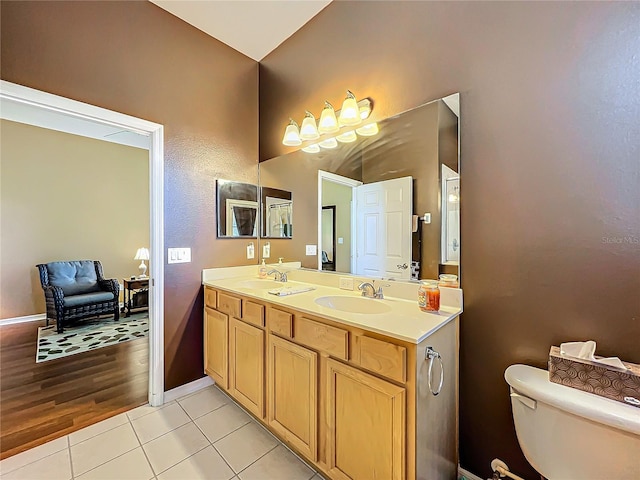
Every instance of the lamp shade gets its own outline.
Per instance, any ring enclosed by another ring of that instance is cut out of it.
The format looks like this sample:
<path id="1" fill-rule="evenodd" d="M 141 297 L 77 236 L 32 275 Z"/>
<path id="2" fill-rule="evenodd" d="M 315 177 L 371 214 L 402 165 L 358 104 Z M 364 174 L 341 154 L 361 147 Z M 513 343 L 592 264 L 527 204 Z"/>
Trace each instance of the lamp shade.
<path id="1" fill-rule="evenodd" d="M 343 103 L 340 113 L 339 120 L 339 124 L 345 126 L 354 126 L 360 124 L 362 120 L 360 115 L 360 111 L 355 97 L 351 91 L 347 90 L 347 95 Z"/>
<path id="2" fill-rule="evenodd" d="M 286 128 L 282 143 L 287 146 L 298 146 L 302 144 L 299 132 L 297 123 L 290 118 L 290 123 Z"/>
<path id="3" fill-rule="evenodd" d="M 348 131 L 335 137 L 337 141 L 341 142 L 342 143 L 349 143 L 353 142 L 357 140 L 357 136 L 355 131 Z"/>
<path id="4" fill-rule="evenodd" d="M 379 131 L 377 124 L 378 123 L 372 123 L 367 125 L 366 125 L 356 129 L 356 133 L 359 135 L 364 136 L 371 136 L 376 135 Z"/>
<path id="5" fill-rule="evenodd" d="M 331 137 L 324 140 L 319 143 L 319 146 L 326 149 L 331 149 L 335 148 L 339 145 L 338 144 L 335 138 Z"/>
<path id="6" fill-rule="evenodd" d="M 301 149 L 305 152 L 308 153 L 318 153 L 320 150 L 320 146 L 319 148 L 318 144 L 312 144 L 308 146 Z"/>
<path id="7" fill-rule="evenodd" d="M 147 248 L 141 247 L 143 248 L 138 248 L 136 253 L 134 257 L 134 260 L 149 260 L 150 256 L 149 249 Z"/>
<path id="8" fill-rule="evenodd" d="M 315 118 L 309 111 L 306 111 L 305 117 L 302 122 L 300 129 L 300 138 L 303 140 L 314 140 L 319 138 L 319 134 Z"/>
<path id="9" fill-rule="evenodd" d="M 319 122 L 318 129 L 319 133 L 323 134 L 330 133 L 334 133 L 338 131 L 339 127 L 338 123 L 333 106 L 329 102 L 325 101 L 325 106 L 321 114 Z"/>

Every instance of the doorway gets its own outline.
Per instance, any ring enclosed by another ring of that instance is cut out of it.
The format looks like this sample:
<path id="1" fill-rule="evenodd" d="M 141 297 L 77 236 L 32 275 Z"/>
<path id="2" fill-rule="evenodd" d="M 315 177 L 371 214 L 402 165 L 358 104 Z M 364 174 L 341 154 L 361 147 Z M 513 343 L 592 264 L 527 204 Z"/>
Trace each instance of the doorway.
<path id="1" fill-rule="evenodd" d="M 163 404 L 164 388 L 164 255 L 164 204 L 163 200 L 164 178 L 163 126 L 152 122 L 37 90 L 5 81 L 0 81 L 0 100 L 14 106 L 27 108 L 41 116 L 53 114 L 65 119 L 69 125 L 77 125 L 82 122 L 91 122 L 97 125 L 116 127 L 120 130 L 149 136 L 149 153 L 150 261 L 153 266 L 149 280 L 149 377 L 148 400 L 150 405 L 157 406 Z"/>
<path id="2" fill-rule="evenodd" d="M 318 270 L 324 270 L 323 265 L 329 265 L 325 260 L 325 252 L 327 257 L 330 256 L 324 247 L 326 234 L 323 224 L 324 212 L 323 207 L 333 206 L 333 236 L 336 242 L 332 244 L 333 252 L 332 260 L 330 265 L 333 271 L 345 273 L 355 272 L 355 243 L 352 238 L 352 234 L 355 230 L 354 191 L 355 187 L 362 185 L 361 181 L 324 171 L 318 170 L 318 246 Z"/>

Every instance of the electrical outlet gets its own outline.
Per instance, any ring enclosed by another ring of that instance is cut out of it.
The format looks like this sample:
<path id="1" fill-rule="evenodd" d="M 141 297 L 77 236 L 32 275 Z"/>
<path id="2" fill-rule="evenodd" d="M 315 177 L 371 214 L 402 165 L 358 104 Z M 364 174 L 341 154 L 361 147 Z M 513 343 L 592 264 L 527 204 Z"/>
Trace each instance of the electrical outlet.
<path id="1" fill-rule="evenodd" d="M 306 245 L 306 255 L 308 256 L 312 256 L 317 255 L 317 246 L 315 245 Z"/>
<path id="2" fill-rule="evenodd" d="M 247 259 L 253 259 L 255 256 L 254 248 L 254 244 L 252 243 L 251 243 L 247 245 Z"/>
<path id="3" fill-rule="evenodd" d="M 340 277 L 339 280 L 339 288 L 342 289 L 349 290 L 353 290 L 354 287 L 353 278 L 345 277 Z"/>
<path id="4" fill-rule="evenodd" d="M 262 257 L 265 258 L 269 258 L 270 256 L 270 243 L 266 243 L 263 247 Z"/>
<path id="5" fill-rule="evenodd" d="M 337 242 L 339 244 L 344 244 L 344 238 L 342 237 L 338 237 Z"/>

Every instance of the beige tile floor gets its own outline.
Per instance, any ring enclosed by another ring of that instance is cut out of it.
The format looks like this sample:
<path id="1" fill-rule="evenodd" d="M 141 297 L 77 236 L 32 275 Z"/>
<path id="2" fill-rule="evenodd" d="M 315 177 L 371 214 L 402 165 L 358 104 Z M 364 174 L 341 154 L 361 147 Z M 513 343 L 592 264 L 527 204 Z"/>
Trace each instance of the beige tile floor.
<path id="1" fill-rule="evenodd" d="M 40 446 L 0 461 L 0 477 L 4 480 L 72 479 L 85 480 L 192 480 L 200 479 L 215 480 L 322 480 L 321 476 L 306 465 L 217 388 L 211 386 L 157 408 L 144 406 L 116 416 Z"/>

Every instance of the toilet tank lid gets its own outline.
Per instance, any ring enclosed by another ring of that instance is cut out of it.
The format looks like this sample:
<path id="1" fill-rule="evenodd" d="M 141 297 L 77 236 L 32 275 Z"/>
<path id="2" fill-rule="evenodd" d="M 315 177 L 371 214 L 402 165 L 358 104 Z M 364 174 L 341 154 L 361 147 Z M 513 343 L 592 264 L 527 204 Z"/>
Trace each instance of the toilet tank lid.
<path id="1" fill-rule="evenodd" d="M 504 375 L 507 382 L 514 390 L 521 394 L 581 417 L 635 434 L 640 436 L 640 408 L 585 392 L 549 381 L 548 371 L 525 365 L 517 364 L 508 367 Z"/>

